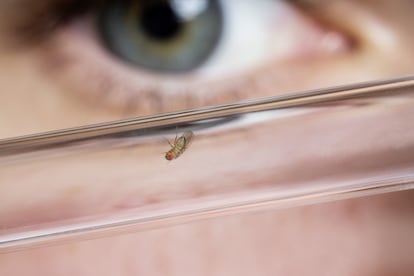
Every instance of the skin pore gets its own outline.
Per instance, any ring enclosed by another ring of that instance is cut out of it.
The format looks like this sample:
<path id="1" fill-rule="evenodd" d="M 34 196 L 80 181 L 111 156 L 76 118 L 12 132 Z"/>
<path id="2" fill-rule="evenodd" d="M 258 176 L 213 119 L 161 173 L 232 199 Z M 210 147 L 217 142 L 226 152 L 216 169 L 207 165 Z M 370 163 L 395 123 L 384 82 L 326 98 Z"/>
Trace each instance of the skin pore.
<path id="1" fill-rule="evenodd" d="M 219 78 L 203 79 L 202 75 L 162 76 L 127 66 L 111 55 L 98 44 L 87 18 L 58 28 L 39 41 L 24 42 L 23 35 L 13 27 L 21 10 L 6 1 L 0 5 L 0 11 L 10 11 L 0 22 L 2 33 L 0 47 L 0 92 L 4 100 L 0 106 L 0 137 L 4 138 L 131 117 L 224 103 L 302 90 L 409 74 L 414 68 L 414 41 L 411 34 L 413 2 L 408 0 L 388 1 L 316 1 L 293 1 L 298 10 L 291 14 L 307 32 L 327 39 L 326 44 L 315 43 L 305 51 L 298 51 L 287 58 L 277 58 L 249 70 Z M 383 195 L 290 209 L 246 214 L 207 220 L 125 235 L 48 247 L 0 255 L 0 275 L 158 275 L 385 275 L 410 275 L 414 272 L 412 232 L 414 227 L 412 216 L 414 209 L 413 192 L 407 191 Z M 27 191 L 19 191 L 14 183 L 3 183 L 2 189 L 9 195 L 0 204 L 0 224 L 7 227 L 45 222 L 62 217 L 71 217 L 130 204 L 137 192 L 132 186 L 120 187 L 110 177 L 85 188 L 83 184 L 68 181 L 56 188 L 48 181 Z M 218 137 L 214 142 L 221 146 L 222 162 L 228 163 L 236 157 L 226 155 L 226 146 L 238 139 L 238 132 L 231 139 Z M 253 133 L 260 133 L 260 129 L 252 129 L 251 134 L 266 150 L 273 141 Z M 127 156 L 122 164 L 111 164 L 127 174 L 135 169 Z M 156 188 L 158 193 L 180 184 L 178 180 Z M 208 156 L 208 149 L 193 145 L 200 156 Z M 194 183 L 204 178 L 201 171 L 193 171 Z M 150 170 L 155 161 L 148 157 L 148 168 L 142 169 L 142 174 Z M 52 180 L 66 172 L 53 172 L 49 175 Z M 140 192 L 142 197 L 153 197 L 153 191 Z M 31 200 L 33 208 L 24 208 L 21 203 Z M 276 139 L 291 139 L 287 134 Z M 204 139 L 200 144 L 209 145 L 209 140 Z M 190 157 L 181 164 L 192 163 Z M 409 117 L 401 116 L 402 121 L 409 121 Z M 162 152 L 166 146 L 159 146 L 158 152 Z M 193 196 L 200 192 L 194 188 Z M 40 195 L 37 190 L 46 191 Z"/>

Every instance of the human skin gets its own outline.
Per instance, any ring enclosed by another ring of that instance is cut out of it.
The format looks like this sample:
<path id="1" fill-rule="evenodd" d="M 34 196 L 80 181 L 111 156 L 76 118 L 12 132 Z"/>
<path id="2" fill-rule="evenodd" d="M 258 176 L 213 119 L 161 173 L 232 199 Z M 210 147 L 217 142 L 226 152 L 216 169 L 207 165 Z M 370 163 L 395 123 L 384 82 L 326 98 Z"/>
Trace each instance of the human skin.
<path id="1" fill-rule="evenodd" d="M 237 215 L 102 239 L 76 242 L 0 255 L 0 275 L 87 275 L 91 274 L 110 275 L 278 275 L 410 275 L 414 274 L 412 234 L 414 226 L 412 215 L 414 210 L 413 192 L 407 191 L 378 196 L 283 210 Z M 10 47 L 10 41 L 4 35 L 1 54 L 0 82 L 3 101 L 0 109 L 1 137 L 8 137 L 141 115 L 195 107 L 206 104 L 218 104 L 242 99 L 266 96 L 284 91 L 292 91 L 407 74 L 413 71 L 414 42 L 411 37 L 411 1 L 396 1 L 338 1 L 335 5 L 327 6 L 321 21 L 328 22 L 352 36 L 357 41 L 349 44 L 344 40 L 340 50 L 330 55 L 295 59 L 268 65 L 252 74 L 259 74 L 266 70 L 281 70 L 302 80 L 278 82 L 269 89 L 261 88 L 247 94 L 231 94 L 185 105 L 178 100 L 154 109 L 150 106 L 126 106 L 125 99 L 113 98 L 95 104 L 90 98 L 82 96 L 83 90 L 99 91 L 93 84 L 82 82 L 79 76 L 67 75 L 51 70 L 56 64 L 69 69 L 65 56 L 81 55 L 80 60 L 86 60 L 88 55 L 77 50 L 91 44 L 81 44 L 62 49 L 67 34 L 56 34 L 57 38 L 32 47 Z M 26 223 L 33 224 L 63 217 L 80 216 L 92 210 L 108 210 L 125 202 L 125 195 L 135 191 L 129 185 L 117 193 L 118 185 L 109 181 L 86 187 L 83 183 L 64 183 L 58 187 L 44 181 L 41 195 L 36 195 L 36 189 L 26 192 L 14 191 L 18 186 L 2 184 L 9 197 L 1 203 L 1 224 L 10 227 Z M 242 148 L 244 141 L 236 141 L 232 139 L 214 137 L 225 153 L 226 144 Z M 202 139 L 203 147 L 194 145 L 192 156 L 207 156 L 208 140 Z M 43 212 L 29 212 L 20 203 L 29 199 Z M 266 150 L 270 141 L 259 135 L 252 135 Z M 72 200 L 80 195 L 98 195 L 97 199 L 89 201 L 87 197 L 80 201 Z M 345 18 L 334 15 L 345 11 L 352 12 L 352 17 Z M 124 74 L 133 74 L 130 69 L 114 64 Z M 165 145 L 156 145 L 154 151 L 163 152 Z M 410 116 L 401 116 L 401 121 L 409 124 Z M 110 60 L 94 60 L 107 66 Z M 150 153 L 144 153 L 143 160 L 151 158 Z M 191 164 L 191 156 L 181 164 Z M 50 177 L 63 176 L 52 171 Z M 260 133 L 261 129 L 252 129 L 251 133 Z M 333 127 L 327 121 L 323 128 Z M 180 184 L 169 181 L 172 187 Z M 124 166 L 130 161 L 126 157 Z M 145 197 L 145 191 L 139 195 Z"/>

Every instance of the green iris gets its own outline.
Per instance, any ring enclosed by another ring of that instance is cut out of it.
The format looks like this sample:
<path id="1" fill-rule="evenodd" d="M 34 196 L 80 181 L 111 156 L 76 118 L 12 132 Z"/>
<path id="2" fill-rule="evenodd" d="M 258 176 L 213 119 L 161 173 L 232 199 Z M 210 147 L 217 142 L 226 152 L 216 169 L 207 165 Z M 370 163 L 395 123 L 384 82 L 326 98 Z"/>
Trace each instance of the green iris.
<path id="1" fill-rule="evenodd" d="M 213 0 L 146 0 L 124 0 L 122 1 L 111 1 L 106 4 L 100 17 L 100 26 L 102 35 L 106 45 L 117 56 L 144 69 L 168 72 L 185 72 L 197 68 L 211 55 L 220 38 L 223 26 L 223 21 L 220 4 Z"/>

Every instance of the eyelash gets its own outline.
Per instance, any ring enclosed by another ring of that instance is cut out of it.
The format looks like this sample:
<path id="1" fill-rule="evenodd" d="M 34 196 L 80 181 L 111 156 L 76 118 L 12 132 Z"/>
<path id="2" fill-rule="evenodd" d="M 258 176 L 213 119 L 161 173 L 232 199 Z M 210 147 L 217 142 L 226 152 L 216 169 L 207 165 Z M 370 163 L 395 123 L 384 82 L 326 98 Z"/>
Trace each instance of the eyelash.
<path id="1" fill-rule="evenodd" d="M 123 86 L 124 94 L 122 99 L 115 99 L 120 102 L 121 113 L 125 115 L 141 115 L 157 112 L 165 112 L 185 108 L 191 108 L 249 98 L 252 92 L 262 88 L 264 82 L 265 89 L 269 90 L 266 80 L 279 78 L 282 84 L 285 73 L 274 69 L 264 76 L 260 74 L 240 78 L 237 82 L 232 81 L 228 82 L 222 81 L 213 84 L 190 85 L 185 88 L 171 88 L 171 85 L 157 84 L 148 86 L 140 81 L 131 85 L 128 81 L 129 77 L 122 76 L 109 68 L 105 74 L 100 73 L 101 67 L 95 72 L 88 72 L 88 77 L 93 75 L 93 83 L 84 84 L 84 82 L 80 83 L 81 89 L 71 89 L 71 92 L 84 89 L 79 93 L 90 95 L 91 102 L 96 103 L 96 98 L 113 97 L 118 97 L 111 87 Z M 29 41 L 46 42 L 53 36 L 53 32 L 57 33 L 67 25 L 78 18 L 88 14 L 95 14 L 104 1 L 60 0 L 45 0 L 45 4 L 37 9 L 31 9 L 31 13 L 24 17 L 24 21 L 19 24 L 22 36 Z M 60 71 L 71 70 L 70 66 L 76 63 L 76 61 L 69 61 Z M 108 102 L 112 111 L 114 106 L 113 99 L 109 99 Z M 56 69 L 52 65 L 51 72 Z M 40 22 L 38 18 L 45 18 Z M 73 80 L 67 82 L 72 85 Z M 137 71 L 130 74 L 139 74 Z M 272 84 L 270 89 L 275 89 Z M 183 82 L 189 81 L 183 78 Z M 175 94 L 174 89 L 179 91 Z M 207 88 L 209 93 L 205 93 Z M 137 114 L 137 110 L 141 111 Z"/>

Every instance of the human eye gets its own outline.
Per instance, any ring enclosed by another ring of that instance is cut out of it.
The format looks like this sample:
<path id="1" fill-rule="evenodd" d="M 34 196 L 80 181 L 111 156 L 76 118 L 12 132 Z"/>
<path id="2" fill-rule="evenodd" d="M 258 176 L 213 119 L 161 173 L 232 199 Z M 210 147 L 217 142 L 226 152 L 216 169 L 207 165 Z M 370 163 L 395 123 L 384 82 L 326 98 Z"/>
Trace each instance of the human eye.
<path id="1" fill-rule="evenodd" d="M 267 0 L 254 1 L 218 0 L 161 0 L 143 1 L 137 0 L 105 1 L 47 0 L 22 16 L 17 29 L 22 35 L 35 38 L 26 43 L 36 51 L 38 58 L 37 63 L 42 72 L 64 91 L 75 95 L 96 108 L 104 107 L 115 112 L 117 117 L 137 115 L 145 115 L 230 102 L 240 100 L 271 95 L 277 92 L 284 92 L 302 74 L 308 74 L 303 66 L 316 59 L 330 59 L 334 56 L 342 56 L 350 51 L 352 45 L 347 34 L 319 21 L 307 14 L 305 9 L 289 1 Z M 15 0 L 11 5 L 17 14 L 27 0 Z M 307 88 L 298 86 L 293 89 Z"/>

